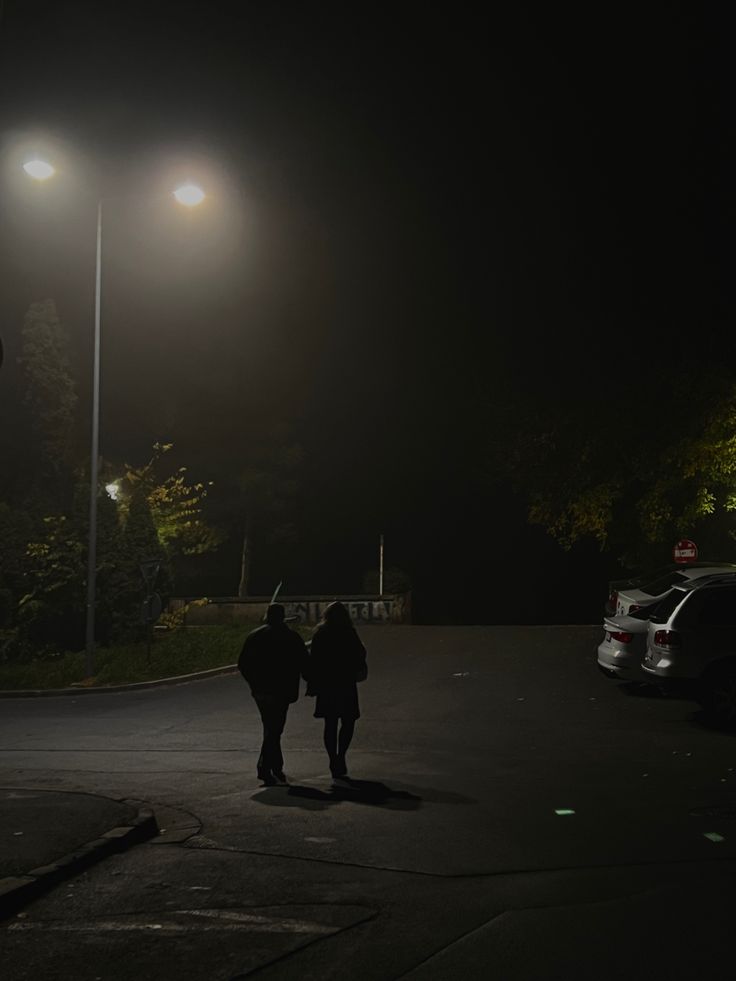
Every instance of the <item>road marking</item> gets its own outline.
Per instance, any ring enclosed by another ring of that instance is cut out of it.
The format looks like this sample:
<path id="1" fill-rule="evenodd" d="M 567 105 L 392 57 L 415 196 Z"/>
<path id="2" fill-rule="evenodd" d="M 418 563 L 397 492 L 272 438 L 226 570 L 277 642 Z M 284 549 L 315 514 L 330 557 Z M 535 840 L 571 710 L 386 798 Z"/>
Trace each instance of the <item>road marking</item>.
<path id="1" fill-rule="evenodd" d="M 178 934 L 194 930 L 245 931 L 265 933 L 328 935 L 336 932 L 340 928 L 310 921 L 260 915 L 229 910 L 207 909 L 167 911 L 167 916 L 184 916 L 200 920 L 211 920 L 211 923 L 148 922 L 116 920 L 100 920 L 93 922 L 48 922 L 31 920 L 15 921 L 9 924 L 6 929 L 15 932 L 25 932 L 34 930 L 76 933 L 127 932 L 159 932 L 163 934 Z"/>
<path id="2" fill-rule="evenodd" d="M 305 933 L 329 934 L 335 932 L 335 928 L 314 922 L 287 918 L 277 918 L 228 910 L 205 909 L 179 911 L 185 914 L 195 916 L 217 918 L 245 925 L 257 925 L 265 932 Z"/>

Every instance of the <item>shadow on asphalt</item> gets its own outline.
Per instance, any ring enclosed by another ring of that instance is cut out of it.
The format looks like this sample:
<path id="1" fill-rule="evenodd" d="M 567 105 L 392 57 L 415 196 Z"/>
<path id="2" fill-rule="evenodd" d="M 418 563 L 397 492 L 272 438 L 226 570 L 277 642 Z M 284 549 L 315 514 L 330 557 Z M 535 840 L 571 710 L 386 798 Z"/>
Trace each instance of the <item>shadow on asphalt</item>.
<path id="1" fill-rule="evenodd" d="M 646 682 L 636 681 L 630 681 L 619 684 L 619 690 L 624 694 L 630 697 L 660 699 L 666 699 L 670 701 L 678 701 L 693 704 L 693 698 L 684 693 L 665 692 L 656 686 Z M 725 735 L 736 736 L 736 721 L 729 724 L 719 723 L 709 718 L 703 709 L 694 710 L 687 721 L 692 727 L 719 733 Z"/>
<path id="2" fill-rule="evenodd" d="M 732 737 L 736 736 L 736 722 L 731 722 L 730 724 L 722 723 L 718 723 L 709 718 L 703 710 L 698 710 L 692 713 L 689 722 L 694 728 L 703 729 L 723 735 Z"/>
<path id="3" fill-rule="evenodd" d="M 328 790 L 306 785 L 293 785 L 265 788 L 251 798 L 255 801 L 272 806 L 296 806 L 311 810 L 322 810 L 333 805 L 348 802 L 381 807 L 394 810 L 409 811 L 417 810 L 424 802 L 464 804 L 476 803 L 475 799 L 458 794 L 441 791 L 428 790 L 415 793 L 405 790 L 393 789 L 381 782 L 355 779 L 350 778 L 335 784 Z"/>
<path id="4" fill-rule="evenodd" d="M 656 686 L 646 682 L 630 681 L 619 684 L 619 690 L 624 694 L 630 697 L 658 699 L 666 699 L 670 701 L 680 701 L 684 703 L 693 703 L 693 698 L 685 694 L 664 692 Z M 736 721 L 729 724 L 718 723 L 709 718 L 703 710 L 696 710 L 690 715 L 689 722 L 694 728 L 704 729 L 725 735 L 736 736 Z"/>
<path id="5" fill-rule="evenodd" d="M 629 697 L 636 697 L 662 699 L 668 697 L 661 689 L 654 685 L 647 682 L 633 681 L 628 681 L 619 685 L 619 690 Z"/>
<path id="6" fill-rule="evenodd" d="M 422 798 L 407 791 L 394 790 L 379 782 L 362 780 L 346 779 L 340 785 L 336 784 L 326 791 L 318 788 L 304 785 L 293 785 L 269 788 L 255 795 L 252 799 L 272 806 L 297 806 L 312 810 L 321 810 L 333 805 L 345 802 L 350 802 L 385 807 L 396 810 L 416 810 L 421 806 Z"/>

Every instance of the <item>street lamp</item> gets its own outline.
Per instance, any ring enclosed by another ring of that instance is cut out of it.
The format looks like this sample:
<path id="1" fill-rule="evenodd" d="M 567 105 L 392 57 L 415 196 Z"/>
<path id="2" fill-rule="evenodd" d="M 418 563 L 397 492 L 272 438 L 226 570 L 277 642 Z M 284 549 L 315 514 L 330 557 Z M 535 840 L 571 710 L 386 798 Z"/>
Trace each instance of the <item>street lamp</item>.
<path id="1" fill-rule="evenodd" d="M 38 158 L 35 158 L 26 162 L 23 166 L 24 171 L 33 178 L 39 181 L 43 181 L 54 175 L 56 169 L 45 161 Z"/>
<path id="2" fill-rule="evenodd" d="M 92 427 L 90 459 L 90 482 L 89 527 L 85 643 L 85 669 L 87 677 L 92 677 L 94 670 L 94 648 L 96 581 L 97 521 L 97 493 L 99 450 L 100 368 L 100 328 L 102 236 L 103 198 L 99 198 L 97 208 L 95 284 Z M 35 158 L 23 164 L 24 171 L 37 181 L 44 181 L 56 173 L 54 167 L 43 159 Z M 199 204 L 205 197 L 204 192 L 196 185 L 189 183 L 175 189 L 174 194 L 177 200 L 189 207 Z"/>
<path id="3" fill-rule="evenodd" d="M 173 193 L 174 197 L 182 204 L 188 207 L 192 207 L 198 205 L 204 198 L 204 193 L 198 185 L 191 183 L 187 183 L 177 188 Z"/>

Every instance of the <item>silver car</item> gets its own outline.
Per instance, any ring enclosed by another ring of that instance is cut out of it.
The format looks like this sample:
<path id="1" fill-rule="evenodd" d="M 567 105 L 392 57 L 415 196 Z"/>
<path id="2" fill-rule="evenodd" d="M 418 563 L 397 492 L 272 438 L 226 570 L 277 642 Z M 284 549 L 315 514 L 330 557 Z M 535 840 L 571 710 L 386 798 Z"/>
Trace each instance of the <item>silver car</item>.
<path id="1" fill-rule="evenodd" d="M 665 690 L 677 690 L 700 701 L 710 719 L 720 724 L 736 725 L 736 574 L 715 575 L 676 585 L 659 605 L 649 621 L 646 652 L 641 664 L 646 676 Z"/>
<path id="2" fill-rule="evenodd" d="M 656 603 L 667 595 L 673 587 L 709 575 L 732 572 L 736 572 L 736 565 L 728 563 L 715 563 L 711 565 L 690 565 L 671 570 L 649 581 L 631 588 L 618 590 L 615 596 L 610 596 L 610 602 L 615 603 L 616 616 L 628 614 Z"/>
<path id="3" fill-rule="evenodd" d="M 597 650 L 597 661 L 599 669 L 608 677 L 624 681 L 650 681 L 642 668 L 642 660 L 646 651 L 646 644 L 650 616 L 657 607 L 656 605 L 644 608 L 625 615 L 605 617 L 603 625 L 604 636 Z"/>

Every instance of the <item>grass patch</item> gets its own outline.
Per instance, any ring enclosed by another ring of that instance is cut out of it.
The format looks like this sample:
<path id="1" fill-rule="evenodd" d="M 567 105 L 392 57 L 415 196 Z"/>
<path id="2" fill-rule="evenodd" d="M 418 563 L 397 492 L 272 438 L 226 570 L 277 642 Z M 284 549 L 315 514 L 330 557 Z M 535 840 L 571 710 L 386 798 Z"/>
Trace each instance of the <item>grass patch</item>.
<path id="1" fill-rule="evenodd" d="M 257 624 L 239 626 L 224 625 L 182 628 L 169 633 L 156 635 L 151 646 L 150 665 L 147 659 L 145 642 L 95 649 L 95 675 L 91 682 L 85 678 L 85 652 L 64 653 L 52 658 L 21 664 L 0 664 L 0 690 L 42 690 L 68 687 L 85 682 L 85 686 L 93 687 L 126 684 L 178 676 L 236 663 L 245 637 Z M 311 634 L 311 629 L 297 625 L 295 629 L 306 640 Z"/>

